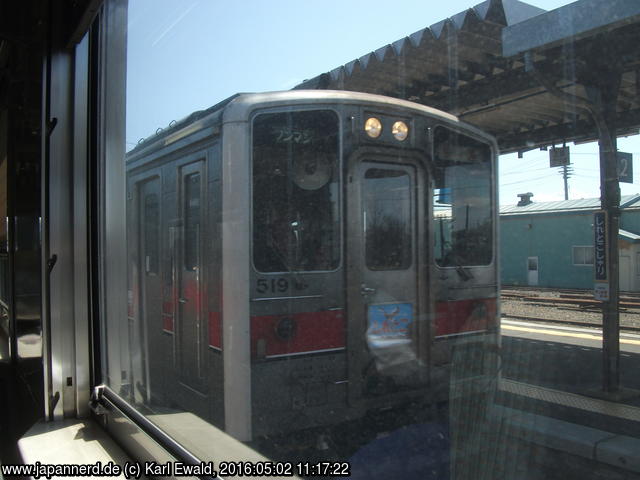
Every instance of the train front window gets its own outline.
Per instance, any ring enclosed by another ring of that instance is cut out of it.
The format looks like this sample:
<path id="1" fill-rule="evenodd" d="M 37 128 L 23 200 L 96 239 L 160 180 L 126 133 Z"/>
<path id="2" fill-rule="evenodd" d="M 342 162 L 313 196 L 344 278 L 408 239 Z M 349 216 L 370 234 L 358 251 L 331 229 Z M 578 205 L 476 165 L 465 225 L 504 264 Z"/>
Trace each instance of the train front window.
<path id="1" fill-rule="evenodd" d="M 365 176 L 365 180 L 363 184 L 365 239 L 365 254 L 367 267 L 372 270 L 397 270 L 409 268 L 412 260 L 411 215 L 411 183 L 409 175 L 405 171 L 381 169 L 367 169 Z"/>
<path id="2" fill-rule="evenodd" d="M 469 137 L 456 133 L 444 128 L 438 128 L 435 133 L 434 150 L 435 158 L 434 221 L 435 260 L 440 267 L 489 265 L 493 257 L 493 234 L 491 188 L 491 153 L 488 146 Z"/>
<path id="3" fill-rule="evenodd" d="M 338 140 L 338 119 L 335 113 L 325 110 L 259 114 L 253 122 L 253 259 L 255 268 L 261 272 L 316 271 L 327 271 L 337 269 L 340 260 L 339 169 Z"/>

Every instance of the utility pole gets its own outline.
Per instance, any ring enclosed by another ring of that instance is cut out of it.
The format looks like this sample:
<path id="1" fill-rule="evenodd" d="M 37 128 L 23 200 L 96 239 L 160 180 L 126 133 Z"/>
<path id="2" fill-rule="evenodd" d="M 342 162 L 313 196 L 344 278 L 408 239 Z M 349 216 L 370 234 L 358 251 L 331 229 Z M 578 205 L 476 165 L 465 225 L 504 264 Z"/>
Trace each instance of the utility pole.
<path id="1" fill-rule="evenodd" d="M 564 185 L 564 199 L 567 200 L 569 199 L 568 192 L 568 180 L 573 172 L 572 171 L 571 167 L 568 165 L 563 165 L 562 168 L 561 172 L 563 177 Z"/>

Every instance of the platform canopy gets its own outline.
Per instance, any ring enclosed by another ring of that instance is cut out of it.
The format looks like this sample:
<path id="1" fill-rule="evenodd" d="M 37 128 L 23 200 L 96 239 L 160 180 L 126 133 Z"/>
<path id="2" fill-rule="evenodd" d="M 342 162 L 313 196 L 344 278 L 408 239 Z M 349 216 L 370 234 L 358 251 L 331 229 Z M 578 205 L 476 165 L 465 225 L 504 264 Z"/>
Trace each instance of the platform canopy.
<path id="1" fill-rule="evenodd" d="M 502 152 L 522 151 L 567 141 L 590 141 L 598 138 L 598 131 L 586 103 L 594 100 L 588 91 L 601 75 L 613 75 L 620 79 L 615 103 L 617 135 L 637 133 L 640 122 L 639 84 L 640 68 L 640 6 L 639 0 L 581 0 L 549 12 L 516 0 L 488 0 L 474 7 L 300 84 L 297 88 L 340 89 L 382 94 L 410 100 L 450 112 L 497 137 Z M 540 78 L 547 80 L 545 87 Z"/>

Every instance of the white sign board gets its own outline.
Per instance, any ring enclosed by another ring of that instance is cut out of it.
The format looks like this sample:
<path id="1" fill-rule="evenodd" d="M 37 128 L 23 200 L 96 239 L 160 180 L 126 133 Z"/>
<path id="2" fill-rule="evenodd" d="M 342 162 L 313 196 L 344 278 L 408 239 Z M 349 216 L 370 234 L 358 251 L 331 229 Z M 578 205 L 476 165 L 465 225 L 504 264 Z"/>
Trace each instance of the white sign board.
<path id="1" fill-rule="evenodd" d="M 550 168 L 561 166 L 565 166 L 570 164 L 570 152 L 569 147 L 554 147 L 549 150 Z"/>
<path id="2" fill-rule="evenodd" d="M 594 283 L 594 296 L 595 300 L 604 301 L 609 301 L 609 283 Z"/>

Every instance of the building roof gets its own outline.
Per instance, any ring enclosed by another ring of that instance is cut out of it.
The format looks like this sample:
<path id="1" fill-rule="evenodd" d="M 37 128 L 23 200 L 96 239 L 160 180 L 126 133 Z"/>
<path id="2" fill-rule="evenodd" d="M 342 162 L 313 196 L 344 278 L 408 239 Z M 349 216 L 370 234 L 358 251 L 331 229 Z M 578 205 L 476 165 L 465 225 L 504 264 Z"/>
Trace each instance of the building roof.
<path id="1" fill-rule="evenodd" d="M 532 202 L 524 206 L 510 205 L 505 205 L 500 207 L 500 215 L 505 216 L 525 214 L 540 214 L 579 211 L 593 211 L 601 209 L 601 202 L 600 198 L 583 199 L 543 202 Z M 622 195 L 620 201 L 620 208 L 640 207 L 640 194 L 634 194 L 630 195 Z"/>
<path id="2" fill-rule="evenodd" d="M 503 31 L 503 55 L 510 56 L 532 50 L 544 48 L 566 41 L 567 37 L 572 37 L 576 39 L 607 31 L 618 26 L 624 26 L 637 22 L 640 18 L 640 7 L 637 0 L 608 0 L 604 6 L 602 0 L 581 0 L 553 10 L 544 15 L 523 19 L 521 23 L 516 27 L 509 25 Z"/>
<path id="3" fill-rule="evenodd" d="M 637 73 L 640 65 L 640 3 L 636 0 L 580 0 L 568 6 L 548 12 L 518 0 L 487 0 L 467 10 L 373 51 L 344 65 L 305 81 L 295 88 L 337 89 L 375 93 L 411 100 L 449 112 L 495 136 L 502 153 L 529 150 L 563 141 L 590 141 L 598 138 L 598 131 L 592 117 L 589 93 L 593 85 L 594 71 L 602 71 L 613 65 L 619 67 L 620 83 L 615 107 L 618 136 L 637 133 L 640 125 L 640 77 Z M 551 92 L 540 82 L 541 77 L 556 91 Z"/>
<path id="4" fill-rule="evenodd" d="M 468 40 L 479 42 L 474 45 L 462 45 L 466 60 L 478 60 L 465 55 L 489 54 L 500 55 L 500 50 L 495 48 L 498 42 L 499 35 L 503 27 L 518 23 L 546 12 L 545 10 L 517 0 L 509 0 L 495 1 L 487 0 L 477 5 L 407 36 L 364 55 L 326 73 L 305 81 L 294 88 L 327 88 L 326 82 L 341 83 L 345 89 L 355 90 L 359 87 L 363 91 L 373 88 L 377 90 L 384 87 L 380 85 L 371 85 L 372 80 L 378 80 L 373 76 L 380 75 L 383 64 L 391 64 L 393 60 L 416 61 L 416 67 L 428 63 L 437 64 L 443 59 L 434 51 L 430 51 L 435 47 L 446 48 L 451 40 L 450 35 L 456 33 L 469 35 Z M 386 88 L 392 88 L 394 83 L 390 83 Z M 412 57 L 405 58 L 408 51 Z M 490 53 L 490 43 L 494 47 Z M 389 95 L 393 92 L 383 92 Z M 433 72 L 426 72 L 429 76 Z M 456 42 L 460 41 L 456 36 Z M 438 44 L 433 42 L 443 42 Z M 434 75 L 433 80 L 437 80 Z"/>
<path id="5" fill-rule="evenodd" d="M 619 236 L 619 238 L 621 238 L 625 240 L 630 243 L 640 243 L 640 235 L 637 234 L 626 230 L 620 229 L 618 230 Z"/>

